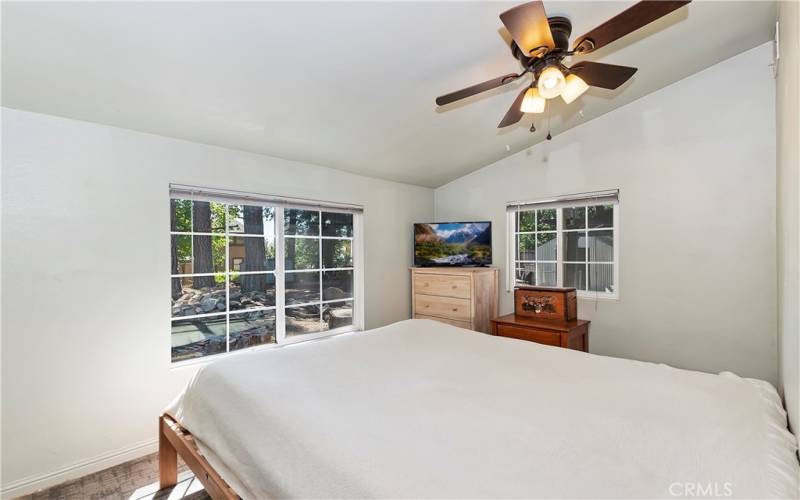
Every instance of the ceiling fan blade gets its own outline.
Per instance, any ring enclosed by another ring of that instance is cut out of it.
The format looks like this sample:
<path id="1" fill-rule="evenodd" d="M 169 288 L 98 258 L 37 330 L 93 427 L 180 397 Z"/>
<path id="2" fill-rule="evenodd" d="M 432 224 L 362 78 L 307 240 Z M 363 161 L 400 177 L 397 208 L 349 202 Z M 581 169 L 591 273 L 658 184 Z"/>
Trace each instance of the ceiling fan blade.
<path id="1" fill-rule="evenodd" d="M 537 0 L 514 7 L 502 13 L 499 17 L 519 47 L 527 57 L 534 57 L 538 55 L 537 49 L 555 47 L 547 16 L 542 2 Z"/>
<path id="2" fill-rule="evenodd" d="M 520 77 L 520 74 L 512 73 L 477 84 L 448 94 L 436 98 L 436 105 L 441 106 L 490 90 L 514 81 Z"/>
<path id="3" fill-rule="evenodd" d="M 524 114 L 520 109 L 521 104 L 528 89 L 528 87 L 524 87 L 511 106 L 499 124 L 497 128 L 501 128 L 518 123 Z"/>
<path id="4" fill-rule="evenodd" d="M 633 76 L 636 72 L 638 68 L 601 63 L 587 61 L 583 61 L 576 64 L 569 68 L 570 73 L 575 74 L 585 81 L 588 85 L 612 90 L 617 88 Z"/>
<path id="5" fill-rule="evenodd" d="M 616 40 L 660 18 L 689 3 L 691 0 L 672 1 L 652 0 L 641 1 L 578 38 L 572 48 L 580 54 L 587 54 Z"/>

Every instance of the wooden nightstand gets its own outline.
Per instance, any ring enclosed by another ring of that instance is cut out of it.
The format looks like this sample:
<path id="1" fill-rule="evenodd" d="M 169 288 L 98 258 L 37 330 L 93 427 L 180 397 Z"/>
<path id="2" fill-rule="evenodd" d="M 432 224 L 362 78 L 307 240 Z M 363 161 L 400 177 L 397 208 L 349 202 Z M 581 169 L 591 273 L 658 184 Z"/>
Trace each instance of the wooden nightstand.
<path id="1" fill-rule="evenodd" d="M 531 341 L 543 344 L 588 352 L 588 338 L 590 321 L 584 320 L 556 321 L 535 319 L 510 314 L 491 320 L 491 333 L 494 335 Z"/>

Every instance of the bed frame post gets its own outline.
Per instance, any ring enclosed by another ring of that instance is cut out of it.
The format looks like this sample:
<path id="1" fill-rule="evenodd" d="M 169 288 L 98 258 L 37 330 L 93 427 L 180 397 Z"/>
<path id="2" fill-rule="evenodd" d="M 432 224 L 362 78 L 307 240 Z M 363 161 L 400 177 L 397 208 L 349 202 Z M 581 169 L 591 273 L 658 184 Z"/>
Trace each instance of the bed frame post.
<path id="1" fill-rule="evenodd" d="M 240 498 L 203 456 L 198 448 L 195 440 L 191 433 L 185 429 L 171 416 L 165 413 L 159 419 L 159 476 L 160 490 L 171 488 L 177 484 L 177 459 L 179 455 L 184 464 L 191 470 L 213 500 L 239 500 Z"/>
<path id="2" fill-rule="evenodd" d="M 165 433 L 165 424 L 164 415 L 159 417 L 158 424 L 159 428 L 158 432 L 159 440 L 158 456 L 159 468 L 159 485 L 160 489 L 171 488 L 177 484 L 177 459 L 178 455 L 176 449 L 167 437 Z"/>

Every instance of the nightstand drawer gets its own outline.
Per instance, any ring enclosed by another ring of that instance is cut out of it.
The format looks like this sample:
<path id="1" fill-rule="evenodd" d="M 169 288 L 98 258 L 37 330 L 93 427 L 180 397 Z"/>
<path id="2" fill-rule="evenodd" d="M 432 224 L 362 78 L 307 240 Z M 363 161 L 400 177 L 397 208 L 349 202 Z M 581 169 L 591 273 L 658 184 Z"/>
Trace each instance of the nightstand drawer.
<path id="1" fill-rule="evenodd" d="M 418 274 L 414 276 L 414 283 L 415 293 L 469 299 L 471 295 L 470 288 L 470 277 L 439 274 Z"/>
<path id="2" fill-rule="evenodd" d="M 543 344 L 555 346 L 561 346 L 560 334 L 555 332 L 520 327 L 502 324 L 497 324 L 497 335 L 512 338 L 530 341 Z"/>
<path id="3" fill-rule="evenodd" d="M 470 308 L 471 304 L 470 300 L 439 296 L 424 295 L 420 293 L 415 296 L 415 314 L 427 315 L 466 321 L 470 320 L 471 316 Z"/>

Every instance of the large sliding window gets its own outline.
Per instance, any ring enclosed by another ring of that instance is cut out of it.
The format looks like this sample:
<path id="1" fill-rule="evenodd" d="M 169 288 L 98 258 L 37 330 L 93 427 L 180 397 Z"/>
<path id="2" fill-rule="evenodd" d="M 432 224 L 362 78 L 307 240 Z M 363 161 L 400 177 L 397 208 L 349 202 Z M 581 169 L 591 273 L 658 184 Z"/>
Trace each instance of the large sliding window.
<path id="1" fill-rule="evenodd" d="M 357 208 L 259 196 L 195 190 L 181 186 L 172 190 L 170 202 L 171 266 L 171 355 L 174 362 L 268 344 L 278 344 L 361 328 L 361 295 L 359 283 L 359 232 L 361 211 Z"/>
<path id="2" fill-rule="evenodd" d="M 616 298 L 619 292 L 618 277 L 618 193 L 613 191 L 566 196 L 554 199 L 531 202 L 512 202 L 507 205 L 509 232 L 509 284 L 524 285 L 575 287 L 581 296 Z"/>

